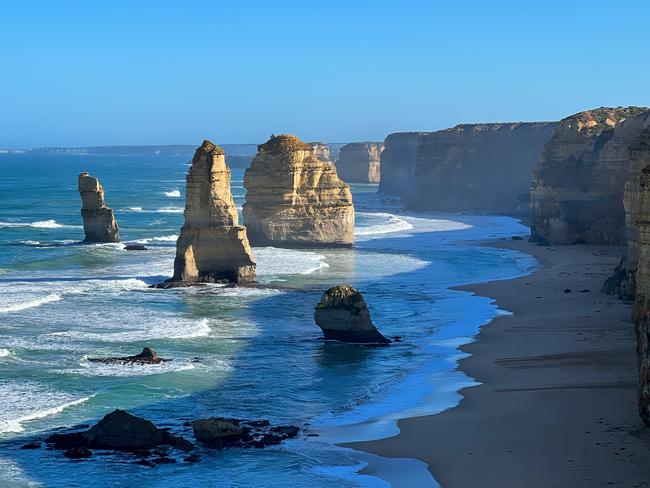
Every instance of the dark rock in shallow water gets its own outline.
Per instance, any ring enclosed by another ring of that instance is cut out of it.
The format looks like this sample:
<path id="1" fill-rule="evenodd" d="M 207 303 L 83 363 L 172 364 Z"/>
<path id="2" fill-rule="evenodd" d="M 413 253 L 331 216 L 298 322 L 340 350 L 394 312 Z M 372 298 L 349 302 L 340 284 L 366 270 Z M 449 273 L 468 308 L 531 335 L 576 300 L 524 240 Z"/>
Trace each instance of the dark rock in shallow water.
<path id="1" fill-rule="evenodd" d="M 92 452 L 88 448 L 82 447 L 72 447 L 64 452 L 63 455 L 68 458 L 73 459 L 80 459 L 87 458 L 92 456 Z"/>
<path id="2" fill-rule="evenodd" d="M 162 362 L 171 361 L 170 359 L 159 358 L 154 350 L 148 347 L 145 347 L 140 354 L 132 356 L 120 357 L 90 358 L 87 361 L 108 364 L 158 364 Z"/>
<path id="3" fill-rule="evenodd" d="M 200 461 L 200 456 L 195 454 L 193 454 L 184 458 L 184 461 L 187 463 L 195 463 Z"/>
<path id="4" fill-rule="evenodd" d="M 86 447 L 88 443 L 87 439 L 84 437 L 83 432 L 75 432 L 73 433 L 53 434 L 45 439 L 45 442 L 55 449 L 69 449 L 75 447 Z"/>
<path id="5" fill-rule="evenodd" d="M 192 422 L 192 425 L 196 439 L 206 447 L 216 449 L 235 447 L 252 448 L 262 448 L 278 444 L 287 439 L 296 437 L 299 432 L 299 428 L 294 426 L 283 426 L 269 427 L 270 423 L 266 420 L 250 421 L 241 421 L 236 419 L 214 418 L 198 419 Z"/>
<path id="6" fill-rule="evenodd" d="M 143 245 L 129 244 L 124 247 L 124 250 L 131 251 L 135 251 L 148 250 L 148 248 L 147 247 Z"/>
<path id="7" fill-rule="evenodd" d="M 37 449 L 41 448 L 41 442 L 37 441 L 33 442 L 31 442 L 27 443 L 22 446 L 21 445 L 21 449 L 26 450 Z"/>
<path id="8" fill-rule="evenodd" d="M 343 284 L 331 288 L 325 292 L 315 309 L 315 322 L 322 329 L 325 339 L 357 343 L 370 343 L 387 344 L 392 342 L 380 333 L 372 323 L 369 311 L 361 294 L 349 284 Z"/>
<path id="9" fill-rule="evenodd" d="M 145 419 L 134 416 L 123 410 L 115 410 L 82 435 L 87 439 L 89 447 L 93 448 L 131 451 L 142 449 L 149 449 L 164 443 L 163 434 L 153 423 Z"/>

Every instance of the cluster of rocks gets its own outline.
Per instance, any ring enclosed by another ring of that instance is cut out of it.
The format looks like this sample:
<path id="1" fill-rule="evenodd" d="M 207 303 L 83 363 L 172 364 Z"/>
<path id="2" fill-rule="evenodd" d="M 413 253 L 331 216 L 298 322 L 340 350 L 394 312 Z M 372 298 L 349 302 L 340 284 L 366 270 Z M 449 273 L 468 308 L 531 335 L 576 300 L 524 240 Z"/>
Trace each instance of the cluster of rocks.
<path id="1" fill-rule="evenodd" d="M 195 445 L 184 437 L 174 434 L 167 429 L 158 428 L 151 422 L 122 410 L 115 410 L 107 415 L 91 428 L 81 431 L 61 433 L 54 433 L 45 439 L 45 443 L 52 449 L 63 450 L 63 456 L 73 459 L 81 459 L 91 457 L 94 450 L 104 450 L 129 453 L 135 457 L 134 462 L 149 466 L 161 464 L 177 463 L 175 455 L 179 454 L 185 462 L 197 462 L 201 458 L 196 454 L 187 454 L 195 450 Z M 272 426 L 268 420 L 245 420 L 221 418 L 196 419 L 183 425 L 192 428 L 195 439 L 203 446 L 211 449 L 238 448 L 263 448 L 276 445 L 299 434 L 299 428 L 294 426 Z M 40 442 L 32 442 L 22 446 L 23 449 L 33 449 L 41 447 Z"/>
<path id="2" fill-rule="evenodd" d="M 152 348 L 148 347 L 144 347 L 141 353 L 132 356 L 116 357 L 90 357 L 86 359 L 90 362 L 108 364 L 133 364 L 137 365 L 148 364 L 159 364 L 164 362 L 173 361 L 170 359 L 160 358 Z"/>
<path id="3" fill-rule="evenodd" d="M 87 172 L 83 172 L 78 177 L 78 190 L 81 196 L 82 204 L 81 215 L 82 215 L 85 238 L 84 242 L 97 242 L 114 243 L 120 241 L 120 237 L 119 228 L 115 219 L 113 210 L 105 205 L 104 196 L 104 190 L 97 178 L 90 176 Z"/>
<path id="4" fill-rule="evenodd" d="M 333 162 L 324 159 L 326 155 L 324 147 L 309 145 L 293 135 L 273 136 L 265 143 L 258 146 L 258 152 L 244 176 L 244 183 L 247 193 L 242 212 L 251 243 L 258 246 L 269 245 L 287 247 L 316 246 L 351 246 L 354 242 L 354 209 L 349 186 L 338 178 Z"/>

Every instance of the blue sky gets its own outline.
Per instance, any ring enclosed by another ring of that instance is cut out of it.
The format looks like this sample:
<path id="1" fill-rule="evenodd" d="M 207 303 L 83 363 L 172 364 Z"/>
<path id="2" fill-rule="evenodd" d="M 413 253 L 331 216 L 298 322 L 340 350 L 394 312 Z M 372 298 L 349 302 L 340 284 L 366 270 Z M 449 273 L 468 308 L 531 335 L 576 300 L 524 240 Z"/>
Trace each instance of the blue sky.
<path id="1" fill-rule="evenodd" d="M 439 129 L 463 122 L 537 120 L 554 120 L 585 109 L 603 105 L 650 105 L 650 68 L 647 39 L 650 22 L 650 1 L 432 1 L 227 1 L 19 1 L 3 1 L 0 8 L 0 147 L 64 145 L 199 143 L 205 136 L 224 143 L 261 142 L 271 133 L 293 132 L 306 140 L 342 141 L 381 140 L 390 132 Z"/>

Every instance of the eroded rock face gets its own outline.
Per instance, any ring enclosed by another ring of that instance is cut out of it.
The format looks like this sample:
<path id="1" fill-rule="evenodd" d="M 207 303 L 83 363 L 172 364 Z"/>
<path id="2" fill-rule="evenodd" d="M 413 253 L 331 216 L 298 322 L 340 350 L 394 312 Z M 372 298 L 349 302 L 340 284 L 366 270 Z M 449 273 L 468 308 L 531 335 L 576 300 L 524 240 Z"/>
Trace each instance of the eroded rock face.
<path id="1" fill-rule="evenodd" d="M 449 129 L 433 132 L 393 134 L 386 138 L 384 151 L 381 157 L 382 179 L 379 190 L 384 193 L 399 195 L 406 205 L 417 210 L 467 212 L 528 212 L 530 175 L 545 143 L 550 139 L 556 124 L 552 122 L 463 124 Z"/>
<path id="2" fill-rule="evenodd" d="M 320 161 L 327 163 L 331 162 L 330 148 L 327 144 L 319 142 L 311 142 L 307 144 L 311 147 L 311 148 L 315 157 Z"/>
<path id="3" fill-rule="evenodd" d="M 81 214 L 83 219 L 85 238 L 84 242 L 120 242 L 120 237 L 119 229 L 115 219 L 113 210 L 105 206 L 104 195 L 104 190 L 97 178 L 90 176 L 87 172 L 83 172 L 78 177 L 78 190 L 80 194 L 82 202 Z"/>
<path id="4" fill-rule="evenodd" d="M 378 331 L 371 321 L 370 314 L 362 295 L 358 291 L 348 284 L 343 284 L 331 288 L 325 292 L 315 309 L 315 322 L 322 329 L 325 340 L 335 340 L 344 342 L 363 343 L 381 343 L 386 344 L 391 342 Z"/>
<path id="5" fill-rule="evenodd" d="M 349 186 L 339 179 L 333 164 L 329 161 L 322 161 L 315 155 L 314 148 L 292 135 L 271 136 L 266 143 L 258 146 L 258 152 L 244 176 L 244 184 L 247 190 L 246 202 L 243 206 L 243 217 L 251 242 L 257 246 L 271 245 L 289 247 L 312 246 L 351 246 L 354 242 L 354 210 Z"/>
<path id="6" fill-rule="evenodd" d="M 165 282 L 165 286 L 181 286 L 187 284 L 213 282 L 243 282 L 252 281 L 255 277 L 256 264 L 249 244 L 245 227 L 238 225 L 238 215 L 232 196 L 230 186 L 230 171 L 226 164 L 224 153 L 221 148 L 206 140 L 196 151 L 186 179 L 186 202 L 184 214 L 185 221 L 178 240 L 174 265 L 174 277 Z"/>
<path id="7" fill-rule="evenodd" d="M 359 142 L 345 145 L 341 148 L 336 166 L 339 177 L 344 181 L 358 183 L 380 183 L 380 174 L 381 154 L 384 148 L 383 143 L 375 142 Z"/>
<path id="8" fill-rule="evenodd" d="M 590 243 L 595 244 L 621 244 L 625 242 L 625 213 L 623 205 L 624 188 L 628 173 L 628 148 L 639 135 L 647 120 L 647 110 L 637 107 L 619 107 L 615 108 L 601 108 L 578 113 L 562 120 L 551 139 L 545 146 L 539 162 L 535 168 L 531 188 L 531 237 L 533 241 L 558 244 Z"/>

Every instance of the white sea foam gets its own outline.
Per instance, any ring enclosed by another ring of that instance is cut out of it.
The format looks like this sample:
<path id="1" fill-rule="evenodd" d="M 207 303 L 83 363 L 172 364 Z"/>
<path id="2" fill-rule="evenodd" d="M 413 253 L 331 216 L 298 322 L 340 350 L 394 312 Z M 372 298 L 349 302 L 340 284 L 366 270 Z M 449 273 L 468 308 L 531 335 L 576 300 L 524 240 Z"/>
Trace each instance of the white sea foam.
<path id="1" fill-rule="evenodd" d="M 91 396 L 81 397 L 52 389 L 36 382 L 7 380 L 0 382 L 0 433 L 10 433 L 21 432 L 25 430 L 24 423 L 58 414 L 64 410 L 87 401 Z"/>
<path id="2" fill-rule="evenodd" d="M 45 296 L 34 298 L 30 300 L 25 300 L 13 303 L 7 303 L 5 297 L 0 304 L 0 313 L 7 313 L 16 312 L 32 308 L 38 307 L 45 304 L 58 301 L 63 298 L 57 294 L 50 294 Z M 23 295 L 16 294 L 12 294 L 9 299 L 10 300 L 14 298 L 23 298 Z"/>
<path id="3" fill-rule="evenodd" d="M 310 274 L 322 269 L 329 267 L 325 256 L 312 251 L 302 251 L 270 247 L 254 248 L 254 254 L 257 260 L 257 269 L 256 274 L 259 276 L 270 276 L 300 274 Z"/>
<path id="4" fill-rule="evenodd" d="M 164 192 L 163 192 L 165 196 L 177 198 L 181 196 L 180 190 L 176 189 L 175 190 Z"/>
<path id="5" fill-rule="evenodd" d="M 128 210 L 135 212 L 142 212 L 144 208 L 137 206 L 133 207 L 128 207 Z"/>
<path id="6" fill-rule="evenodd" d="M 5 357 L 7 357 L 11 355 L 11 352 L 7 349 L 3 349 L 5 348 L 1 349 L 0 350 L 0 358 Z"/>
<path id="7" fill-rule="evenodd" d="M 153 242 L 176 242 L 178 238 L 178 234 L 171 234 L 173 235 L 162 236 L 147 238 L 139 239 L 132 242 L 135 242 L 141 244 L 145 244 Z"/>
<path id="8" fill-rule="evenodd" d="M 196 364 L 186 361 L 177 361 L 177 360 L 155 364 L 107 364 L 91 362 L 84 358 L 79 368 L 63 369 L 53 371 L 54 373 L 67 375 L 72 374 L 91 377 L 127 377 L 148 376 L 182 371 L 191 370 L 196 368 Z"/>
<path id="9" fill-rule="evenodd" d="M 374 219 L 379 218 L 383 219 L 382 223 L 361 227 L 355 228 L 355 236 L 359 237 L 384 234 L 409 230 L 413 229 L 413 225 L 404 219 L 397 216 L 397 215 L 386 213 L 372 213 L 358 212 L 357 215 L 362 216 L 369 217 Z"/>
<path id="10" fill-rule="evenodd" d="M 0 222 L 0 228 L 22 227 L 43 228 L 53 229 L 54 228 L 79 228 L 82 226 L 74 225 L 70 225 L 60 224 L 54 220 L 50 219 L 49 220 L 29 222 Z"/>
<path id="11" fill-rule="evenodd" d="M 161 213 L 183 213 L 185 209 L 178 207 L 163 207 L 156 209 L 155 213 L 156 212 Z"/>

